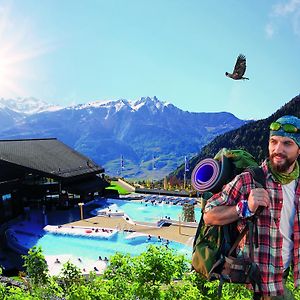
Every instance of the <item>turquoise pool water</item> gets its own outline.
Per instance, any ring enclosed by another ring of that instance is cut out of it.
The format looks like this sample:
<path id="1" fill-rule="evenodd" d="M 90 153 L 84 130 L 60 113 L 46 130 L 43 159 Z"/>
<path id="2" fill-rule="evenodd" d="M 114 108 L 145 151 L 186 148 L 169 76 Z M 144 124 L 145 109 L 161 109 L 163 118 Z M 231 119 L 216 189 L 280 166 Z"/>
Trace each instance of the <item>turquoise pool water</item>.
<path id="1" fill-rule="evenodd" d="M 104 238 L 100 238 L 76 237 L 68 235 L 63 235 L 47 233 L 38 240 L 36 245 L 41 246 L 45 255 L 51 255 L 72 254 L 78 257 L 83 257 L 96 260 L 100 256 L 105 257 L 109 257 L 117 252 L 120 252 L 124 254 L 128 253 L 133 256 L 136 256 L 145 251 L 150 243 L 158 246 L 162 245 L 164 246 L 168 245 L 168 248 L 176 250 L 178 254 L 184 254 L 187 258 L 191 258 L 191 247 L 171 241 L 167 244 L 166 240 L 159 241 L 157 237 L 152 237 L 149 242 L 147 236 L 141 236 L 130 239 L 126 239 L 126 237 L 131 234 L 120 232 L 108 239 Z"/>
<path id="2" fill-rule="evenodd" d="M 162 218 L 169 217 L 173 220 L 178 220 L 181 215 L 182 217 L 183 207 L 179 205 L 160 203 L 156 204 L 142 201 L 141 202 L 109 199 L 106 201 L 108 207 L 113 211 L 117 210 L 120 211 L 124 211 L 131 219 L 135 221 L 148 222 L 156 222 Z M 200 208 L 195 208 L 195 216 L 197 221 L 199 221 L 201 216 L 201 212 Z M 98 211 L 104 208 L 100 208 L 95 210 Z"/>
<path id="3" fill-rule="evenodd" d="M 142 236 L 131 239 L 125 239 L 129 233 L 121 231 L 109 239 L 103 238 L 97 238 L 56 234 L 45 232 L 42 228 L 38 229 L 32 227 L 35 222 L 28 223 L 31 228 L 26 229 L 27 225 L 23 222 L 15 227 L 18 240 L 27 248 L 33 247 L 34 245 L 41 246 L 45 255 L 51 255 L 72 254 L 79 257 L 92 259 L 96 259 L 100 256 L 105 257 L 109 257 L 117 252 L 128 253 L 135 256 L 146 250 L 149 244 L 160 245 L 166 246 L 166 240 L 160 241 L 153 236 L 149 242 L 147 236 Z M 182 206 L 178 205 L 172 205 L 160 203 L 154 204 L 142 201 L 135 202 L 122 200 L 109 199 L 99 201 L 100 210 L 106 207 L 123 211 L 135 221 L 156 222 L 163 217 L 168 217 L 173 220 L 178 220 L 178 216 L 182 214 Z M 192 248 L 182 244 L 170 241 L 168 247 L 175 250 L 180 254 L 184 254 L 187 258 L 191 259 Z M 195 208 L 196 221 L 200 219 L 201 213 L 200 208 Z M 61 224 L 66 223 L 61 220 L 54 223 L 50 220 L 49 224 Z M 57 212 L 53 212 L 56 222 L 58 219 Z M 29 234 L 23 231 L 33 232 L 36 234 Z M 41 216 L 33 220 L 35 221 L 39 220 Z"/>

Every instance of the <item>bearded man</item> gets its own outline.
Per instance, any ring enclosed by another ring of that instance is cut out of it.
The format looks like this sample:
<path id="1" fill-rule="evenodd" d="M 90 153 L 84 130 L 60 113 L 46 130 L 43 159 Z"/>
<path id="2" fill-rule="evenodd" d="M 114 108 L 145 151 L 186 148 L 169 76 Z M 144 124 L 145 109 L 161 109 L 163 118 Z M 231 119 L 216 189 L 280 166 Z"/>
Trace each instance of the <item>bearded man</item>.
<path id="1" fill-rule="evenodd" d="M 293 268 L 294 283 L 296 287 L 300 285 L 300 208 L 299 204 L 300 196 L 299 166 L 297 160 L 300 153 L 300 119 L 294 116 L 288 115 L 281 117 L 270 125 L 269 152 L 269 158 L 262 163 L 261 167 L 265 175 L 266 183 L 266 188 L 257 188 L 250 172 L 245 172 L 237 176 L 229 183 L 225 185 L 220 193 L 215 195 L 207 202 L 204 212 L 204 222 L 209 225 L 222 225 L 231 223 L 238 220 L 241 224 L 249 217 L 253 216 L 259 207 L 263 207 L 257 219 L 258 241 L 258 247 L 254 249 L 253 259 L 260 269 L 261 277 L 261 291 L 254 291 L 254 299 L 294 299 L 293 295 L 287 288 L 285 284 L 289 271 Z M 247 250 L 247 241 L 245 249 Z"/>

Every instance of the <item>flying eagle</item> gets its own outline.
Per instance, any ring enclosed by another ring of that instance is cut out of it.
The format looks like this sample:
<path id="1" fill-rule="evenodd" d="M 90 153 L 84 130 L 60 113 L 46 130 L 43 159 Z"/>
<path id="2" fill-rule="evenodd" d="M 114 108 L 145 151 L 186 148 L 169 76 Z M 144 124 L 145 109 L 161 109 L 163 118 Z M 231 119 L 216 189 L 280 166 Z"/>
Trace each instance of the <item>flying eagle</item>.
<path id="1" fill-rule="evenodd" d="M 237 58 L 235 66 L 232 74 L 227 72 L 225 74 L 226 76 L 231 78 L 235 80 L 242 80 L 240 79 L 246 80 L 244 79 L 249 80 L 249 78 L 242 76 L 245 74 L 246 68 L 246 57 L 242 54 L 240 54 Z"/>

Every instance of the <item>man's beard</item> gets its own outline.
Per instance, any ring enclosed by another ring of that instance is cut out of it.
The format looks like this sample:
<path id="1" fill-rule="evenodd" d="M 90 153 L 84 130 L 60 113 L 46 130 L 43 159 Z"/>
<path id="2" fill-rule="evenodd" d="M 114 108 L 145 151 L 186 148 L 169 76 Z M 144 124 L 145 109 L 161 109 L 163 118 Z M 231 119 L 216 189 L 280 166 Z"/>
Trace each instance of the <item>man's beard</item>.
<path id="1" fill-rule="evenodd" d="M 275 154 L 271 154 L 270 158 L 270 162 L 272 167 L 274 171 L 276 171 L 280 173 L 284 173 L 288 171 L 290 167 L 297 159 L 297 157 L 295 158 L 289 158 L 285 155 L 281 154 L 277 154 L 273 153 Z M 285 159 L 285 161 L 281 164 L 275 164 L 273 160 L 273 159 L 275 156 L 279 156 Z"/>

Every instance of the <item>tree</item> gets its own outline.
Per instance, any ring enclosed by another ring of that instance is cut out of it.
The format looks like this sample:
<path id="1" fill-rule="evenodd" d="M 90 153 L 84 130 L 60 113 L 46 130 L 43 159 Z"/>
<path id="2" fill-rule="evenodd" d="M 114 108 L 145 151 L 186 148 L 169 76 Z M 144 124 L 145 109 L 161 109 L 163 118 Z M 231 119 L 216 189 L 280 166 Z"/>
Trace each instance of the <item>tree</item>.
<path id="1" fill-rule="evenodd" d="M 104 273 L 104 279 L 106 279 L 108 284 L 108 288 L 111 295 L 114 295 L 115 299 L 132 299 L 135 278 L 134 274 L 135 266 L 135 259 L 128 254 L 125 255 L 120 253 L 117 253 L 110 258 L 110 263 Z"/>
<path id="2" fill-rule="evenodd" d="M 66 289 L 72 285 L 75 284 L 79 284 L 83 283 L 83 276 L 81 270 L 71 262 L 67 261 L 63 266 L 62 270 L 61 270 L 59 278 L 63 284 Z"/>
<path id="3" fill-rule="evenodd" d="M 24 261 L 24 266 L 26 269 L 26 273 L 30 279 L 30 283 L 36 285 L 42 285 L 47 283 L 49 278 L 48 271 L 48 266 L 42 251 L 41 247 L 37 247 L 35 246 L 28 251 L 28 255 L 24 255 L 23 257 L 25 262 Z"/>
<path id="4" fill-rule="evenodd" d="M 146 251 L 136 258 L 135 278 L 136 282 L 136 289 L 135 294 L 140 299 L 161 299 L 162 294 L 165 286 L 170 284 L 175 279 L 181 279 L 183 275 L 188 269 L 187 261 L 185 260 L 184 256 L 178 256 L 171 250 L 165 247 L 157 247 L 150 245 Z"/>
<path id="5" fill-rule="evenodd" d="M 136 257 L 132 257 L 128 254 L 126 255 L 118 253 L 110 257 L 110 262 L 103 276 L 98 276 L 92 271 L 87 277 L 83 277 L 79 270 L 75 266 L 70 263 L 66 263 L 63 268 L 62 273 L 58 276 L 48 276 L 44 284 L 33 284 L 31 290 L 14 287 L 5 286 L 0 283 L 0 299 L 11 300 L 35 300 L 39 299 L 50 300 L 79 300 L 83 299 L 88 300 L 144 300 L 202 300 L 218 299 L 218 281 L 209 282 L 198 274 L 190 271 L 189 262 L 181 255 L 176 254 L 174 251 L 163 246 L 157 247 L 152 245 L 148 247 L 147 251 Z M 224 283 L 222 299 L 252 299 L 252 293 L 242 285 Z M 42 254 L 40 248 L 35 248 L 28 252 L 30 257 L 26 261 L 27 267 L 30 271 L 29 274 L 35 277 L 38 275 L 32 270 L 32 266 L 38 266 L 38 273 L 44 276 Z M 293 292 L 296 299 L 300 299 L 300 291 L 292 288 L 293 283 L 292 272 L 290 272 L 288 282 L 289 287 Z"/>
<path id="6" fill-rule="evenodd" d="M 195 220 L 195 214 L 194 205 L 187 203 L 183 205 L 183 221 L 188 222 L 194 222 Z"/>

